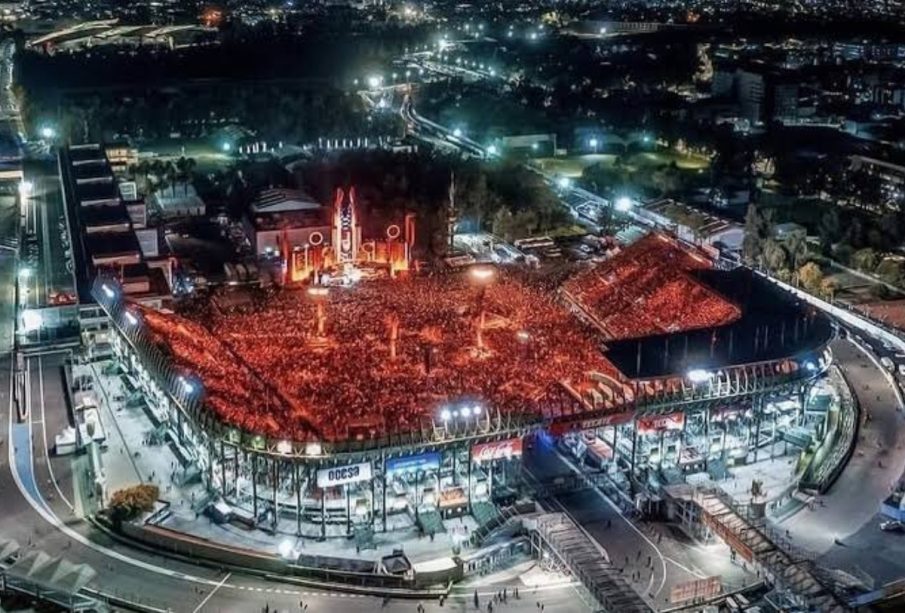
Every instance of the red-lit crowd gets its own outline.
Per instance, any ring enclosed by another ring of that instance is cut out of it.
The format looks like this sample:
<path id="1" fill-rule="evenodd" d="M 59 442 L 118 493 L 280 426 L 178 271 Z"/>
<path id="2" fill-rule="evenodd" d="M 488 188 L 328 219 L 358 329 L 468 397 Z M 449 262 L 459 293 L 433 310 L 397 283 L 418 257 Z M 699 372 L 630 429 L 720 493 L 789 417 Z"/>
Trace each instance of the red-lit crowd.
<path id="1" fill-rule="evenodd" d="M 581 388 L 592 371 L 619 376 L 601 354 L 595 339 L 597 333 L 579 323 L 567 310 L 554 302 L 555 295 L 502 276 L 481 289 L 472 284 L 465 274 L 447 274 L 392 281 L 365 282 L 350 288 L 331 288 L 323 304 L 324 335 L 318 333 L 316 305 L 306 291 L 286 289 L 276 293 L 263 305 L 214 309 L 193 316 L 200 324 L 180 316 L 155 313 L 147 321 L 181 366 L 196 372 L 204 384 L 207 403 L 222 420 L 265 435 L 301 440 L 313 434 L 325 440 L 343 439 L 358 433 L 380 434 L 415 430 L 437 419 L 442 408 L 478 404 L 485 410 L 535 414 L 544 397 L 562 381 Z M 483 311 L 482 347 L 478 349 L 478 322 Z M 396 357 L 390 358 L 393 343 Z"/>
<path id="2" fill-rule="evenodd" d="M 654 233 L 641 239 L 604 264 L 580 273 L 565 283 L 562 289 L 592 317 L 610 339 L 634 338 L 669 332 L 677 332 L 727 324 L 741 316 L 739 308 L 693 278 L 688 272 L 710 268 L 710 263 L 705 258 L 687 250 L 667 237 Z"/>

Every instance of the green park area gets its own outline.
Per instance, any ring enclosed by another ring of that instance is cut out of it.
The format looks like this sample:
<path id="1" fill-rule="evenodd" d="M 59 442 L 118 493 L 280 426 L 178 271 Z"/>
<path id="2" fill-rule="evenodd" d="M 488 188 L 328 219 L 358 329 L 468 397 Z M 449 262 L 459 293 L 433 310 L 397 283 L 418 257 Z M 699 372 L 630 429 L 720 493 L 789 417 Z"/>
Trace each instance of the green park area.
<path id="1" fill-rule="evenodd" d="M 709 167 L 709 159 L 705 157 L 696 155 L 684 155 L 668 150 L 646 151 L 633 154 L 624 159 L 624 169 L 628 172 L 638 172 L 651 171 L 674 164 L 677 169 L 685 171 L 700 171 Z M 591 154 L 541 158 L 534 160 L 544 171 L 572 178 L 580 178 L 585 170 L 594 166 L 599 166 L 606 170 L 615 170 L 620 162 L 620 155 L 608 154 Z"/>

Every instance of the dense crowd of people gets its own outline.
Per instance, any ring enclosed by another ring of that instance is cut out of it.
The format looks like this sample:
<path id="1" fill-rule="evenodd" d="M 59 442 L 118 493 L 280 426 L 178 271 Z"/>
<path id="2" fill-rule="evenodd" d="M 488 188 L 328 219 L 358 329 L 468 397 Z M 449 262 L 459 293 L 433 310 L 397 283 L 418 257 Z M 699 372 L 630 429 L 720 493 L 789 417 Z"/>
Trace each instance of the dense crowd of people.
<path id="1" fill-rule="evenodd" d="M 652 233 L 638 241 L 607 262 L 578 274 L 564 284 L 564 292 L 593 319 L 610 340 L 624 339 L 724 325 L 742 316 L 739 308 L 699 282 L 690 272 L 710 268 L 711 264 L 706 258 L 683 247 L 670 238 L 657 233 Z"/>
<path id="2" fill-rule="evenodd" d="M 591 384 L 588 373 L 598 371 L 615 377 L 619 374 L 602 356 L 595 340 L 597 334 L 553 301 L 554 294 L 502 276 L 481 289 L 465 274 L 445 274 L 404 279 L 364 282 L 350 288 L 331 288 L 323 300 L 324 333 L 318 333 L 316 302 L 306 290 L 282 289 L 261 303 L 217 308 L 215 300 L 189 318 L 171 314 L 149 313 L 145 320 L 181 366 L 192 370 L 203 380 L 207 402 L 222 420 L 262 434 L 303 440 L 311 435 L 327 440 L 416 429 L 438 418 L 443 408 L 475 405 L 504 412 L 536 414 L 554 387 L 564 382 L 577 390 Z M 477 327 L 482 319 L 482 347 L 478 348 Z M 395 343 L 395 358 L 391 358 L 391 343 Z"/>

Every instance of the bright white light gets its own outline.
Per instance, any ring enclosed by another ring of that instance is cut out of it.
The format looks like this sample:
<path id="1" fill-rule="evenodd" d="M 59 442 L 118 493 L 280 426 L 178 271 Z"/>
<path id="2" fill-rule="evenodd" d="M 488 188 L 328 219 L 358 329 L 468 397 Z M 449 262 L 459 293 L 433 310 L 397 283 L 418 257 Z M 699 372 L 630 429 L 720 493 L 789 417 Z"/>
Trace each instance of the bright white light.
<path id="1" fill-rule="evenodd" d="M 40 312 L 36 310 L 25 310 L 22 314 L 22 319 L 23 331 L 28 332 L 40 328 L 42 324 L 42 317 Z"/>
<path id="2" fill-rule="evenodd" d="M 702 383 L 710 380 L 713 375 L 709 371 L 702 369 L 691 369 L 686 375 L 689 381 L 693 383 Z"/>
<path id="3" fill-rule="evenodd" d="M 461 137 L 463 133 L 461 129 L 462 128 L 455 128 L 453 132 L 453 135 L 458 138 L 459 137 Z"/>
<path id="4" fill-rule="evenodd" d="M 222 151 L 225 152 L 230 152 L 232 148 L 231 144 L 227 142 L 224 142 L 221 146 Z"/>
<path id="5" fill-rule="evenodd" d="M 106 284 L 102 284 L 102 289 L 104 293 L 107 297 L 111 299 L 115 297 L 115 292 Z"/>
<path id="6" fill-rule="evenodd" d="M 599 31 L 600 34 L 606 34 L 607 32 L 607 28 L 605 27 L 601 27 Z"/>
<path id="7" fill-rule="evenodd" d="M 55 133 L 54 129 L 48 126 L 43 126 L 40 131 L 40 134 L 43 139 L 50 139 L 54 137 Z"/>
<path id="8" fill-rule="evenodd" d="M 492 144 L 488 146 L 486 151 L 488 155 L 493 156 L 497 154 L 498 152 L 497 147 Z"/>
<path id="9" fill-rule="evenodd" d="M 642 139 L 645 144 L 650 143 L 651 139 L 651 137 L 650 136 L 645 134 Z"/>
<path id="10" fill-rule="evenodd" d="M 450 413 L 449 409 L 443 409 L 440 414 L 440 417 L 443 422 L 448 422 L 451 417 L 451 413 Z"/>
<path id="11" fill-rule="evenodd" d="M 594 138 L 589 139 L 589 143 L 590 147 L 595 148 L 597 148 L 598 144 L 599 144 L 598 139 Z"/>
<path id="12" fill-rule="evenodd" d="M 537 34 L 536 32 L 532 32 L 530 35 L 530 39 L 532 40 L 536 40 L 537 38 Z"/>
<path id="13" fill-rule="evenodd" d="M 19 277 L 21 280 L 25 280 L 31 277 L 32 272 L 33 271 L 29 268 L 26 267 L 19 270 Z"/>
<path id="14" fill-rule="evenodd" d="M 808 371 L 813 372 L 817 370 L 817 366 L 814 362 L 810 360 L 806 362 L 805 361 L 804 366 Z"/>
<path id="15" fill-rule="evenodd" d="M 461 409 L 461 415 L 466 418 L 470 416 L 471 414 L 471 408 L 466 406 Z"/>
<path id="16" fill-rule="evenodd" d="M 19 184 L 18 189 L 20 196 L 24 198 L 25 197 L 29 196 L 32 192 L 34 186 L 31 182 L 27 181 L 21 181 Z"/>
<path id="17" fill-rule="evenodd" d="M 474 405 L 472 408 L 472 414 L 476 416 L 480 414 L 481 410 L 481 409 L 480 405 Z"/>
<path id="18" fill-rule="evenodd" d="M 278 549 L 280 556 L 284 558 L 290 558 L 292 555 L 293 547 L 293 543 L 288 540 L 284 540 L 280 542 Z"/>
<path id="19" fill-rule="evenodd" d="M 368 79 L 368 84 L 370 88 L 375 89 L 380 85 L 381 78 L 379 76 L 373 75 L 375 76 L 370 76 Z"/>
<path id="20" fill-rule="evenodd" d="M 487 267 L 478 267 L 470 269 L 470 273 L 473 278 L 479 281 L 486 281 L 490 279 L 494 276 L 495 272 L 493 268 Z"/>
<path id="21" fill-rule="evenodd" d="M 283 440 L 277 443 L 277 451 L 282 454 L 286 455 L 290 454 L 292 450 L 292 445 L 290 441 Z"/>
<path id="22" fill-rule="evenodd" d="M 194 385 L 183 377 L 181 376 L 178 378 L 182 385 L 183 389 L 185 393 L 190 394 L 194 392 Z"/>
<path id="23" fill-rule="evenodd" d="M 539 145 L 537 142 L 533 142 L 531 146 L 532 150 L 536 150 L 535 151 L 539 149 Z"/>
<path id="24" fill-rule="evenodd" d="M 130 312 L 131 311 L 126 311 L 125 313 L 125 317 L 128 322 L 132 325 L 136 325 L 138 322 L 138 320 L 135 315 Z"/>
<path id="25" fill-rule="evenodd" d="M 630 198 L 624 196 L 617 199 L 615 203 L 615 208 L 619 211 L 628 211 L 632 206 L 632 202 Z"/>
<path id="26" fill-rule="evenodd" d="M 557 179 L 557 183 L 560 188 L 565 189 L 569 188 L 571 184 L 571 180 L 567 177 L 560 177 Z"/>

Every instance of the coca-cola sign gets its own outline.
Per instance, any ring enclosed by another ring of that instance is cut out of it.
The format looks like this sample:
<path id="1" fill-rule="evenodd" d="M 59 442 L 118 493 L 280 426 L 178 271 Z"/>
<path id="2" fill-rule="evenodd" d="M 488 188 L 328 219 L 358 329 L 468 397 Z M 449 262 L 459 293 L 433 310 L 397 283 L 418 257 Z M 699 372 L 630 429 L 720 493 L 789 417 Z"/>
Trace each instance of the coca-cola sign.
<path id="1" fill-rule="evenodd" d="M 479 444 L 472 447 L 472 460 L 479 463 L 481 462 L 521 456 L 523 447 L 522 443 L 522 439 L 517 437 L 500 441 Z"/>

